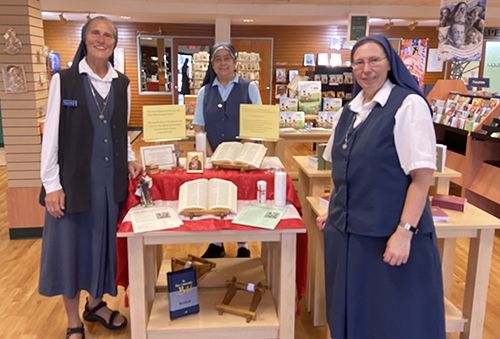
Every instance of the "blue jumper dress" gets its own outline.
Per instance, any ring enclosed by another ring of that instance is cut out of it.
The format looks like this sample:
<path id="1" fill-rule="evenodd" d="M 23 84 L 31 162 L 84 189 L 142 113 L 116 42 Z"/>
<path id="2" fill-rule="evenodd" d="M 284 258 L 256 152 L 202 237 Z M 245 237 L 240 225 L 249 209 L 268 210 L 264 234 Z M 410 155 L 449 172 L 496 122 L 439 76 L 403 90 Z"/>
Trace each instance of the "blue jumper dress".
<path id="1" fill-rule="evenodd" d="M 332 339 L 445 339 L 444 305 L 441 266 L 434 226 L 428 199 L 418 225 L 419 233 L 413 236 L 408 263 L 400 266 L 391 266 L 382 260 L 387 242 L 398 226 L 411 178 L 402 171 L 396 151 L 393 132 L 396 112 L 410 91 L 395 85 L 385 106 L 376 105 L 364 122 L 355 129 L 351 127 L 356 115 L 346 105 L 337 126 L 332 151 L 332 176 L 335 187 L 330 200 L 329 212 L 324 231 L 327 318 Z M 346 134 L 348 139 L 347 148 L 343 150 Z"/>
<path id="2" fill-rule="evenodd" d="M 105 293 L 113 296 L 117 296 L 117 288 L 115 284 L 116 272 L 116 235 L 119 206 L 114 197 L 114 157 L 111 127 L 111 120 L 115 105 L 114 84 L 110 90 L 108 103 L 105 110 L 103 119 L 98 118 L 100 113 L 90 89 L 90 85 L 86 74 L 82 74 L 86 102 L 94 129 L 90 176 L 90 211 L 75 213 L 66 213 L 61 219 L 56 219 L 46 212 L 43 234 L 39 288 L 39 293 L 46 296 L 63 295 L 70 299 L 74 298 L 79 291 L 86 290 L 94 298 L 101 298 Z M 97 101 L 102 109 L 104 100 L 94 88 Z"/>

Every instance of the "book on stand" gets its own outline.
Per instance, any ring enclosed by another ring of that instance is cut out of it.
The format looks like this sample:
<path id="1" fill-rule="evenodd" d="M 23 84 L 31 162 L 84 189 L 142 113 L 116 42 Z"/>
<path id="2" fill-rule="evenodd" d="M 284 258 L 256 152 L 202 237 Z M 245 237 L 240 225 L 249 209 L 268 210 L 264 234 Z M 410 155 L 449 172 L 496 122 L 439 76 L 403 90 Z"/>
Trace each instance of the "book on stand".
<path id="1" fill-rule="evenodd" d="M 237 213 L 237 186 L 230 181 L 214 178 L 209 180 L 205 179 L 199 179 L 186 182 L 180 186 L 179 197 L 179 203 L 178 212 L 181 213 L 186 209 L 193 210 L 205 210 L 226 209 L 233 213 Z"/>
<path id="2" fill-rule="evenodd" d="M 217 162 L 232 164 L 237 164 L 248 165 L 252 168 L 259 168 L 267 151 L 267 148 L 261 144 L 258 144 L 250 142 L 245 143 L 235 142 L 222 142 L 217 148 L 211 158 L 212 163 Z"/>
<path id="3" fill-rule="evenodd" d="M 169 309 L 170 317 L 173 320 L 186 315 L 195 314 L 199 312 L 198 290 L 197 286 L 196 273 L 195 269 L 191 267 L 186 269 L 167 273 Z"/>

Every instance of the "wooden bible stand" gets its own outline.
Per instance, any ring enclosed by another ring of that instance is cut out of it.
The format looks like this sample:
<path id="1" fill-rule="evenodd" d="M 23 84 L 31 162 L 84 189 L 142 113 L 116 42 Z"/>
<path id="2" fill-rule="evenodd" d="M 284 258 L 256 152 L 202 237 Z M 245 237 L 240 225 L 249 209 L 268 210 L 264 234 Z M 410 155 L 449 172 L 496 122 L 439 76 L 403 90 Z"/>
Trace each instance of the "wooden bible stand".
<path id="1" fill-rule="evenodd" d="M 193 255 L 188 253 L 188 258 L 180 258 L 182 259 L 175 258 L 171 258 L 171 268 L 173 272 L 181 270 L 187 268 L 185 264 L 189 262 L 192 263 L 188 266 L 194 268 L 196 272 L 196 277 L 198 281 L 203 275 L 204 275 L 214 268 L 216 267 L 216 263 L 210 261 Z"/>
<path id="2" fill-rule="evenodd" d="M 222 219 L 226 216 L 230 214 L 230 213 L 229 209 L 186 209 L 188 208 L 184 209 L 183 214 L 191 219 L 195 216 L 208 215 L 213 215 L 218 216 Z"/>
<path id="3" fill-rule="evenodd" d="M 250 169 L 250 166 L 245 164 L 231 164 L 223 162 L 212 162 L 212 165 L 215 170 L 224 169 L 234 169 L 238 170 L 242 173 L 244 173 Z"/>
<path id="4" fill-rule="evenodd" d="M 245 317 L 248 324 L 251 320 L 256 320 L 256 310 L 261 300 L 265 290 L 260 282 L 256 285 L 237 282 L 236 276 L 231 279 L 233 280 L 227 280 L 226 283 L 228 289 L 224 298 L 221 304 L 216 304 L 215 307 L 219 312 L 219 316 L 226 312 Z M 240 308 L 234 307 L 229 305 L 233 298 L 236 294 L 237 290 L 243 290 L 255 293 L 254 294 L 250 307 L 248 311 Z"/>

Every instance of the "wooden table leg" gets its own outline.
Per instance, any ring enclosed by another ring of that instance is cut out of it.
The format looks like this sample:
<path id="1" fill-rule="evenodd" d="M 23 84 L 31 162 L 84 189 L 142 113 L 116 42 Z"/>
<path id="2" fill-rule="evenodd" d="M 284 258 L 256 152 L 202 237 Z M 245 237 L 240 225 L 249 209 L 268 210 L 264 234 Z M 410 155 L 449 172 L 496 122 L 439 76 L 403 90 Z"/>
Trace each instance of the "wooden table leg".
<path id="1" fill-rule="evenodd" d="M 456 238 L 443 238 L 442 257 L 442 270 L 443 278 L 444 296 L 450 300 L 451 300 L 452 288 L 454 267 L 454 263 L 456 244 Z"/>
<path id="2" fill-rule="evenodd" d="M 447 195 L 449 194 L 450 178 L 446 178 L 440 177 L 441 178 L 436 178 L 436 189 L 437 187 L 436 193 L 439 194 Z"/>
<path id="3" fill-rule="evenodd" d="M 313 321 L 313 326 L 323 326 L 327 325 L 326 314 L 326 304 L 325 281 L 324 256 L 324 242 L 323 233 L 316 229 L 316 230 L 312 236 L 316 239 L 315 242 L 316 247 L 314 251 L 315 253 L 315 262 L 313 282 L 314 283 L 313 304 L 314 306 L 312 315 Z"/>
<path id="4" fill-rule="evenodd" d="M 296 234 L 291 234 L 283 233 L 281 236 L 281 249 L 280 272 L 280 285 L 278 307 L 278 315 L 280 327 L 279 332 L 279 339 L 294 339 L 295 325 L 295 318 L 296 304 L 295 305 L 296 287 Z"/>
<path id="5" fill-rule="evenodd" d="M 147 317 L 149 312 L 147 310 L 145 290 L 145 261 L 143 239 L 141 236 L 127 237 L 128 251 L 128 256 L 129 278 L 130 302 L 130 317 L 131 339 L 147 339 Z"/>
<path id="6" fill-rule="evenodd" d="M 463 312 L 464 316 L 468 318 L 468 322 L 465 323 L 464 332 L 461 333 L 460 339 L 481 339 L 483 330 L 486 307 L 490 269 L 491 263 L 494 239 L 494 229 L 479 230 L 477 238 L 471 238 L 470 241 L 468 262 L 464 297 Z"/>

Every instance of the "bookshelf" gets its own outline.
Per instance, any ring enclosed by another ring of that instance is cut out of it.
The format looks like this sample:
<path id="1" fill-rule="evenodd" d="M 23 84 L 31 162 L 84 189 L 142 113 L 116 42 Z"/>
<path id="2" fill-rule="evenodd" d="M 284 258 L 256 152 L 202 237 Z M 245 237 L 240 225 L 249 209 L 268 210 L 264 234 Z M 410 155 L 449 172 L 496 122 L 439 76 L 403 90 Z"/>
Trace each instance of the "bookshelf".
<path id="1" fill-rule="evenodd" d="M 446 166 L 462 174 L 462 178 L 453 178 L 452 182 L 462 186 L 462 196 L 466 197 L 470 203 L 500 218 L 500 139 L 492 138 L 491 133 L 500 130 L 500 105 L 496 105 L 483 119 L 481 123 L 470 132 L 439 124 L 434 124 L 436 132 L 437 143 L 447 144 L 447 153 Z M 461 80 L 439 80 L 427 97 L 429 102 L 434 99 L 445 101 L 450 91 L 455 91 L 463 95 L 467 95 L 467 89 Z M 479 133 L 482 129 L 486 134 Z"/>

